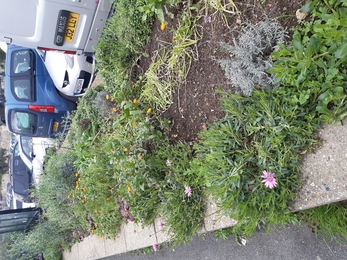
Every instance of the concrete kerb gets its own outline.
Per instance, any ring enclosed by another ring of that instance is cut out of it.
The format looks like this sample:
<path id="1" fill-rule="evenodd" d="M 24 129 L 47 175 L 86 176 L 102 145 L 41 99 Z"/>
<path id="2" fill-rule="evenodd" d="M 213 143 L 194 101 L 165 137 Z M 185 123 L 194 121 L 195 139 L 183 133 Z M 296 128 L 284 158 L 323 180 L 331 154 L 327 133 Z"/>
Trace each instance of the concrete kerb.
<path id="1" fill-rule="evenodd" d="M 82 260 L 92 260 L 114 255 L 128 252 L 152 246 L 156 243 L 158 245 L 170 241 L 170 235 L 165 232 L 165 227 L 163 230 L 159 230 L 158 226 L 159 222 L 163 222 L 165 226 L 165 221 L 159 218 L 150 225 L 142 227 L 140 224 L 136 224 L 132 222 L 123 223 L 121 230 L 115 239 L 110 239 L 100 238 L 95 235 L 87 236 L 82 242 L 74 244 L 70 252 L 63 252 L 63 259 L 68 260 L 73 260 L 77 259 Z M 201 234 L 220 229 L 231 227 L 237 222 L 228 217 L 221 215 L 222 213 L 213 201 L 211 195 L 207 199 L 207 205 L 206 216 L 204 220 L 204 226 L 196 233 Z"/>

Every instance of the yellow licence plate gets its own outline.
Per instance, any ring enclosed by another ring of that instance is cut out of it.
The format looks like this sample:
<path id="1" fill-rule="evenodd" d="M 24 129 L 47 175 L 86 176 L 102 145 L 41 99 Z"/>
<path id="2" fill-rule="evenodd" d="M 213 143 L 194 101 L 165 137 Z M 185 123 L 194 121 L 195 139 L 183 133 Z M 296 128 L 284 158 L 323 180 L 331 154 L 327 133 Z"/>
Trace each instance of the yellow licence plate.
<path id="1" fill-rule="evenodd" d="M 69 42 L 73 42 L 74 38 L 76 33 L 79 16 L 79 14 L 70 12 L 68 19 L 65 33 L 64 40 Z"/>
<path id="2" fill-rule="evenodd" d="M 59 126 L 59 122 L 54 122 L 53 127 L 53 131 L 57 131 Z"/>

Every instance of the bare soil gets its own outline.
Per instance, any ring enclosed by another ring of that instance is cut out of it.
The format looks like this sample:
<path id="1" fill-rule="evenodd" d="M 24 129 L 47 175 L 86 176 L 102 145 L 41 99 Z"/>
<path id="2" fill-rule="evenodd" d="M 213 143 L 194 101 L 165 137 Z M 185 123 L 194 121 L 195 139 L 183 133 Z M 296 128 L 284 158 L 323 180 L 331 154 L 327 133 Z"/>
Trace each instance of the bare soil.
<path id="1" fill-rule="evenodd" d="M 174 95 L 174 102 L 167 110 L 162 113 L 163 117 L 168 119 L 174 124 L 170 133 L 172 138 L 189 142 L 194 142 L 197 138 L 198 133 L 212 123 L 224 116 L 216 90 L 233 91 L 233 86 L 228 83 L 221 68 L 215 60 L 230 54 L 224 53 L 219 47 L 220 42 L 232 43 L 235 38 L 242 27 L 242 22 L 247 21 L 254 23 L 261 23 L 265 15 L 269 18 L 277 18 L 282 26 L 288 29 L 293 26 L 297 25 L 296 11 L 304 4 L 304 1 L 292 0 L 242 0 L 240 1 L 235 1 L 240 14 L 236 15 L 227 14 L 225 17 L 218 12 L 210 12 L 209 16 L 201 18 L 198 23 L 198 30 L 202 37 L 197 46 L 197 59 L 193 61 L 186 80 L 179 85 Z M 169 11 L 174 14 L 174 18 L 166 17 L 167 27 L 163 32 L 160 28 L 160 22 L 156 21 L 154 24 L 151 37 L 151 41 L 146 48 L 146 51 L 150 56 L 141 60 L 139 65 L 144 72 L 149 66 L 154 52 L 162 47 L 162 42 L 171 42 L 173 38 L 171 28 L 176 29 L 178 22 L 178 18 L 184 7 L 183 4 L 179 7 Z"/>

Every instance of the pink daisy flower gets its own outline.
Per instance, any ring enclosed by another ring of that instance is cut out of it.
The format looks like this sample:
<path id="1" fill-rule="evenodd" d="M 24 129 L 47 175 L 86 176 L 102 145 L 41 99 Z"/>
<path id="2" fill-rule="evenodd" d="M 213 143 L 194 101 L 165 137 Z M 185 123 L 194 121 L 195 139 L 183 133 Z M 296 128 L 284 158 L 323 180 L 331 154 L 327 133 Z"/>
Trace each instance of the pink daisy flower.
<path id="1" fill-rule="evenodd" d="M 167 160 L 166 163 L 167 166 L 172 166 L 172 162 L 169 160 Z"/>
<path id="2" fill-rule="evenodd" d="M 263 175 L 261 177 L 265 179 L 261 181 L 265 184 L 265 187 L 272 189 L 277 186 L 277 183 L 275 177 L 274 178 L 275 173 L 268 173 L 268 172 L 264 170 L 263 173 Z"/>
<path id="3" fill-rule="evenodd" d="M 158 245 L 157 244 L 153 244 L 153 249 L 154 251 L 158 251 Z"/>
<path id="4" fill-rule="evenodd" d="M 159 230 L 161 230 L 163 228 L 164 224 L 161 222 L 159 222 L 158 225 Z"/>
<path id="5" fill-rule="evenodd" d="M 187 196 L 190 197 L 192 195 L 192 191 L 190 187 L 189 186 L 185 186 L 185 191 L 184 191 Z"/>

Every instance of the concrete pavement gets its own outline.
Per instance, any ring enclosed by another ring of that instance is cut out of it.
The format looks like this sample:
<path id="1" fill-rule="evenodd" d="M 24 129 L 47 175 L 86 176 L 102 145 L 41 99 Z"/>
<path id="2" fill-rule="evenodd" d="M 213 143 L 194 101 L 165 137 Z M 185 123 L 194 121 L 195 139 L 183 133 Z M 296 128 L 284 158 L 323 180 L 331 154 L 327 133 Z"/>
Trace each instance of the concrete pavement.
<path id="1" fill-rule="evenodd" d="M 132 222 L 123 223 L 120 233 L 113 239 L 100 238 L 96 235 L 91 235 L 87 237 L 81 242 L 73 245 L 70 252 L 64 252 L 63 259 L 68 260 L 92 260 L 123 253 L 143 248 L 152 246 L 155 244 L 159 245 L 160 244 L 169 241 L 170 236 L 161 230 L 158 230 L 158 224 L 161 219 L 156 219 L 152 225 L 143 227 Z M 207 200 L 207 209 L 203 227 L 198 233 L 205 233 L 216 230 L 233 226 L 236 222 L 232 219 L 223 215 L 213 201 L 210 195 Z"/>

